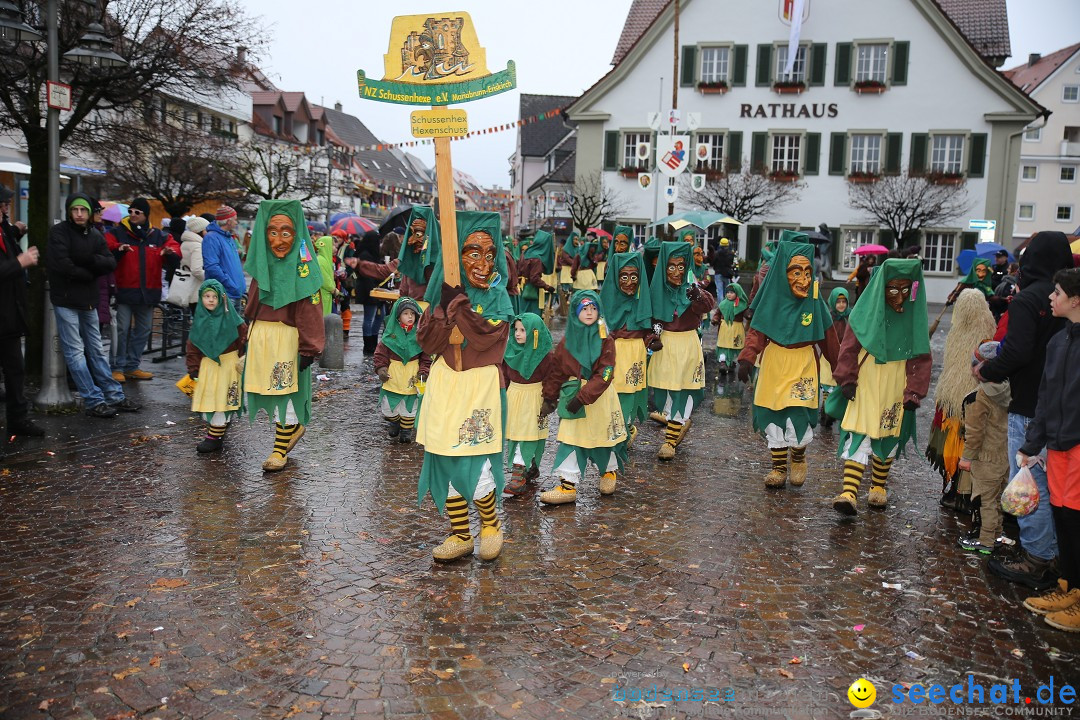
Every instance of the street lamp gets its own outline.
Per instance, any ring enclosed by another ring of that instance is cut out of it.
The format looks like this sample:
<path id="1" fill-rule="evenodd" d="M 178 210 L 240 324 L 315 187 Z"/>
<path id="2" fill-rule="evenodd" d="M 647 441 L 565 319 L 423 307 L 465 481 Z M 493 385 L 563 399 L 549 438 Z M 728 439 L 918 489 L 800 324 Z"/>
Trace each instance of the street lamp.
<path id="1" fill-rule="evenodd" d="M 17 6 L 9 0 L 0 0 L 0 41 L 7 42 L 26 42 L 42 40 L 42 36 L 39 32 L 23 22 L 21 12 Z"/>

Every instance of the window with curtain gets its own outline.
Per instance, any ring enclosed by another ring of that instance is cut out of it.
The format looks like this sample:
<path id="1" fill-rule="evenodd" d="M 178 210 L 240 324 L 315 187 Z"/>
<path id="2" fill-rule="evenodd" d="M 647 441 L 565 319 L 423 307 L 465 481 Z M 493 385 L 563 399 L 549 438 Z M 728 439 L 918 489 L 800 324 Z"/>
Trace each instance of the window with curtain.
<path id="1" fill-rule="evenodd" d="M 699 82 L 704 83 L 729 82 L 729 47 L 703 47 L 699 49 L 701 60 Z"/>
<path id="2" fill-rule="evenodd" d="M 888 50 L 887 44 L 868 44 L 856 46 L 856 63 L 855 82 L 861 82 L 875 81 L 884 84 L 886 81 Z"/>
<path id="3" fill-rule="evenodd" d="M 773 136 L 771 171 L 775 173 L 781 172 L 786 173 L 800 173 L 800 158 L 801 136 L 793 134 L 778 134 Z"/>
<path id="4" fill-rule="evenodd" d="M 964 135 L 935 135 L 932 139 L 932 145 L 930 167 L 930 171 L 934 173 L 955 174 L 962 174 L 962 165 L 964 146 Z"/>

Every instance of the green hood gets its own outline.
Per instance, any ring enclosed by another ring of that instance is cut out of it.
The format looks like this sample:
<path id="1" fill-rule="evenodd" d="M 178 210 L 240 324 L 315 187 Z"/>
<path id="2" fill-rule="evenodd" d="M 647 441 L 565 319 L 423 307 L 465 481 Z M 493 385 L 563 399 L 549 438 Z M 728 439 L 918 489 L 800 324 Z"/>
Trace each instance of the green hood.
<path id="1" fill-rule="evenodd" d="M 432 208 L 425 205 L 414 205 L 406 224 L 406 232 L 399 253 L 399 272 L 421 286 L 427 283 L 426 269 L 440 262 L 441 254 L 441 248 L 440 229 Z M 414 253 L 407 242 L 412 222 L 417 217 L 423 218 L 427 223 L 425 236 L 426 240 L 424 248 L 418 253 Z"/>
<path id="2" fill-rule="evenodd" d="M 417 339 L 417 325 L 422 312 L 417 301 L 409 297 L 401 297 L 392 307 L 381 340 L 383 344 L 406 363 L 423 352 Z M 406 309 L 410 309 L 414 311 L 416 318 L 410 330 L 406 331 L 399 323 L 399 314 Z"/>
<path id="3" fill-rule="evenodd" d="M 504 354 L 504 358 L 507 364 L 524 378 L 530 379 L 538 366 L 550 352 L 553 346 L 552 336 L 541 317 L 531 312 L 526 312 L 516 316 L 513 320 L 522 322 L 526 332 L 526 339 L 524 343 L 518 343 L 515 339 L 515 334 L 512 326 Z"/>
<path id="4" fill-rule="evenodd" d="M 650 281 L 650 290 L 653 316 L 664 322 L 669 322 L 684 314 L 691 304 L 686 292 L 692 283 L 693 271 L 692 244 L 680 241 L 674 242 L 662 242 L 654 276 Z M 666 267 L 671 258 L 681 257 L 685 259 L 686 272 L 680 287 L 673 287 L 666 281 Z"/>
<path id="5" fill-rule="evenodd" d="M 812 244 L 780 241 L 763 282 L 750 307 L 754 311 L 750 327 L 760 332 L 774 342 L 786 346 L 817 342 L 824 339 L 826 330 L 832 325 L 832 318 L 824 299 L 820 297 L 817 274 L 813 264 L 814 249 Z M 787 277 L 787 268 L 792 258 L 800 255 L 810 261 L 812 280 L 810 292 L 806 298 L 800 299 L 792 293 Z"/>
<path id="6" fill-rule="evenodd" d="M 531 244 L 522 255 L 523 259 L 527 259 L 536 258 L 542 261 L 544 274 L 549 274 L 554 272 L 555 262 L 555 255 L 553 235 L 549 231 L 538 230 L 531 240 Z"/>
<path id="7" fill-rule="evenodd" d="M 887 259 L 871 277 L 850 315 L 849 326 L 862 346 L 879 363 L 899 361 L 930 353 L 925 284 L 920 259 Z M 904 312 L 897 313 L 885 303 L 885 285 L 898 277 L 912 280 L 911 298 L 904 304 Z"/>
<path id="8" fill-rule="evenodd" d="M 976 258 L 973 262 L 966 276 L 959 281 L 963 284 L 969 285 L 975 288 L 981 290 L 984 294 L 989 295 L 993 294 L 993 289 L 990 284 L 993 273 L 992 263 L 987 258 Z M 985 266 L 988 271 L 985 280 L 980 280 L 976 272 L 976 268 L 981 265 Z"/>
<path id="9" fill-rule="evenodd" d="M 595 264 L 592 257 L 599 249 L 599 242 L 585 242 L 578 251 L 577 255 L 579 259 L 579 269 L 589 269 L 593 268 Z"/>
<path id="10" fill-rule="evenodd" d="M 847 289 L 842 287 L 836 287 L 831 292 L 828 299 L 828 306 L 833 320 L 846 319 L 849 315 L 852 308 L 849 293 Z M 840 313 L 835 308 L 837 300 L 842 296 L 849 301 L 844 312 Z"/>
<path id="11" fill-rule="evenodd" d="M 654 236 L 647 240 L 642 249 L 643 258 L 645 263 L 646 271 L 649 282 L 651 283 L 656 264 L 654 261 L 658 260 L 662 243 L 662 241 L 658 238 Z"/>
<path id="12" fill-rule="evenodd" d="M 258 283 L 259 302 L 276 309 L 300 300 L 320 302 L 319 295 L 322 283 L 321 271 L 315 255 L 300 201 L 291 200 L 262 200 L 259 207 L 244 269 Z M 269 220 L 275 215 L 287 215 L 293 222 L 296 232 L 293 244 L 285 258 L 278 259 L 270 252 L 266 237 Z"/>
<path id="13" fill-rule="evenodd" d="M 631 227 L 623 225 L 617 225 L 612 233 L 612 237 L 610 246 L 610 250 L 613 251 L 614 249 L 615 238 L 624 234 L 628 242 L 628 247 L 633 248 L 635 235 L 633 230 Z"/>
<path id="14" fill-rule="evenodd" d="M 508 321 L 515 315 L 507 290 L 509 277 L 505 252 L 502 245 L 501 217 L 497 212 L 463 211 L 456 213 L 458 241 L 457 261 L 462 284 L 473 308 L 478 310 L 486 319 Z M 495 271 L 491 284 L 487 289 L 474 288 L 466 279 L 460 255 L 466 239 L 472 232 L 484 231 L 493 239 Z M 441 261 L 434 265 L 424 298 L 431 304 L 440 304 L 444 278 L 443 265 Z"/>
<path id="15" fill-rule="evenodd" d="M 691 244 L 692 246 L 697 244 L 697 229 L 691 226 L 687 226 L 677 232 L 677 241 L 687 242 Z"/>
<path id="16" fill-rule="evenodd" d="M 203 282 L 199 289 L 194 316 L 188 339 L 207 357 L 217 362 L 224 350 L 239 337 L 238 328 L 245 321 L 236 311 L 226 294 L 224 287 L 219 281 L 211 279 Z M 206 309 L 202 302 L 202 294 L 208 290 L 213 290 L 218 296 L 218 304 L 213 312 Z"/>
<path id="17" fill-rule="evenodd" d="M 573 231 L 564 242 L 563 250 L 572 258 L 577 257 L 582 247 L 577 243 L 581 243 L 581 236 L 575 231 Z"/>
<path id="18" fill-rule="evenodd" d="M 612 254 L 609 258 L 606 271 L 606 276 L 600 294 L 605 320 L 610 330 L 646 330 L 651 328 L 652 318 L 652 300 L 642 254 L 634 252 Z M 624 294 L 618 287 L 618 277 L 622 269 L 628 266 L 635 266 L 639 274 L 639 284 L 635 296 L 631 297 Z"/>
<path id="19" fill-rule="evenodd" d="M 313 240 L 316 253 L 319 258 L 327 258 L 332 260 L 333 256 L 333 237 L 324 235 Z"/>
<path id="20" fill-rule="evenodd" d="M 733 322 L 736 315 L 746 310 L 748 306 L 747 295 L 741 286 L 737 283 L 731 283 L 725 289 L 725 297 L 719 302 L 718 307 L 719 312 L 724 321 L 729 324 Z M 733 291 L 737 297 L 735 301 L 726 299 L 726 291 Z"/>
<path id="21" fill-rule="evenodd" d="M 603 337 L 600 330 L 604 325 L 602 305 L 598 294 L 591 290 L 579 290 L 571 296 L 567 326 L 563 342 L 573 358 L 580 364 L 581 370 L 579 377 L 587 380 L 591 375 L 592 367 L 600 355 Z M 597 322 L 590 326 L 583 325 L 578 316 L 580 306 L 585 300 L 590 300 L 598 307 L 599 315 Z"/>

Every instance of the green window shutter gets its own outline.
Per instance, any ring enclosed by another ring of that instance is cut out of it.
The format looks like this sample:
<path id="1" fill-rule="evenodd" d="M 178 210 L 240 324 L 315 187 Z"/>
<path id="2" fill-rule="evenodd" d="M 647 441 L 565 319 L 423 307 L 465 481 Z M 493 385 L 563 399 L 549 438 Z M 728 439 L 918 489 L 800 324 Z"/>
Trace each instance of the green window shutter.
<path id="1" fill-rule="evenodd" d="M 913 133 L 911 137 L 911 147 L 909 164 L 910 174 L 921 174 L 925 172 L 927 167 L 927 156 L 929 140 L 929 135 L 925 133 Z"/>
<path id="2" fill-rule="evenodd" d="M 757 46 L 756 86 L 770 86 L 772 83 L 772 62 L 773 46 L 770 44 L 762 44 Z"/>
<path id="3" fill-rule="evenodd" d="M 604 154 L 604 170 L 609 171 L 619 170 L 620 131 L 605 131 Z"/>
<path id="4" fill-rule="evenodd" d="M 883 170 L 884 174 L 899 174 L 901 170 L 902 144 L 903 133 L 888 133 L 886 137 L 886 149 Z"/>
<path id="5" fill-rule="evenodd" d="M 961 232 L 961 250 L 966 249 L 974 249 L 979 240 L 980 234 L 977 232 Z"/>
<path id="6" fill-rule="evenodd" d="M 743 135 L 741 131 L 728 132 L 726 140 L 727 146 L 725 149 L 728 172 L 739 173 L 742 168 L 742 137 Z"/>
<path id="7" fill-rule="evenodd" d="M 813 43 L 809 50 L 810 56 L 810 75 L 809 86 L 822 86 L 825 84 L 827 57 L 827 44 L 823 43 Z"/>
<path id="8" fill-rule="evenodd" d="M 845 86 L 849 85 L 851 78 L 851 64 L 853 48 L 853 43 L 836 43 L 836 50 L 834 84 L 837 86 Z"/>
<path id="9" fill-rule="evenodd" d="M 731 84 L 734 87 L 744 87 L 746 83 L 748 56 L 748 45 L 735 45 L 733 49 L 733 66 Z"/>
<path id="10" fill-rule="evenodd" d="M 976 178 L 980 178 L 984 176 L 985 166 L 985 160 L 987 145 L 987 135 L 984 133 L 972 133 L 969 138 L 970 143 L 969 154 L 969 162 L 968 177 Z"/>
<path id="11" fill-rule="evenodd" d="M 697 74 L 697 47 L 693 45 L 682 46 L 680 77 L 680 86 L 685 87 L 690 87 L 695 85 Z"/>
<path id="12" fill-rule="evenodd" d="M 909 41 L 897 41 L 893 43 L 893 53 L 892 84 L 899 86 L 906 85 L 907 82 L 910 45 Z"/>
<path id="13" fill-rule="evenodd" d="M 760 260 L 763 231 L 763 227 L 759 225 L 751 225 L 747 227 L 747 234 L 745 252 L 745 258 L 752 269 L 751 273 L 756 270 L 757 265 Z"/>
<path id="14" fill-rule="evenodd" d="M 821 149 L 821 133 L 807 133 L 805 137 L 805 155 L 803 161 L 803 171 L 805 175 L 817 175 L 819 172 Z"/>
<path id="15" fill-rule="evenodd" d="M 828 171 L 830 175 L 845 175 L 847 163 L 846 161 L 847 139 L 846 133 L 840 132 L 833 132 L 830 138 L 830 148 L 829 167 Z"/>
<path id="16" fill-rule="evenodd" d="M 752 132 L 751 155 L 751 171 L 756 172 L 764 172 L 766 168 L 766 158 L 768 142 L 768 132 Z"/>

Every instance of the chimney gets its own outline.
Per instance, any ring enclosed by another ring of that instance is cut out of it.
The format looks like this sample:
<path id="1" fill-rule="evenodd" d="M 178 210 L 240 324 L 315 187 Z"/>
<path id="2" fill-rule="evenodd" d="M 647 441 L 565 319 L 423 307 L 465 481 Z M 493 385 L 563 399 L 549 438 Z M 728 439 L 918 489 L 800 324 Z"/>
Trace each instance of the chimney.
<path id="1" fill-rule="evenodd" d="M 1028 65 L 1032 66 L 1038 63 L 1041 59 L 1041 53 L 1030 53 L 1029 58 Z"/>
<path id="2" fill-rule="evenodd" d="M 334 105 L 334 109 L 339 112 L 343 112 L 343 108 L 342 103 L 338 102 L 337 101 Z"/>
<path id="3" fill-rule="evenodd" d="M 241 64 L 246 64 L 246 56 L 247 48 L 239 44 L 236 49 L 236 54 L 237 62 Z"/>

